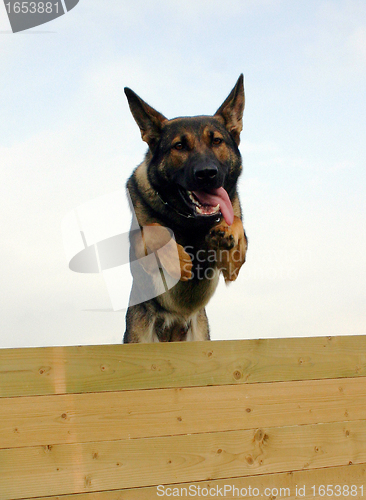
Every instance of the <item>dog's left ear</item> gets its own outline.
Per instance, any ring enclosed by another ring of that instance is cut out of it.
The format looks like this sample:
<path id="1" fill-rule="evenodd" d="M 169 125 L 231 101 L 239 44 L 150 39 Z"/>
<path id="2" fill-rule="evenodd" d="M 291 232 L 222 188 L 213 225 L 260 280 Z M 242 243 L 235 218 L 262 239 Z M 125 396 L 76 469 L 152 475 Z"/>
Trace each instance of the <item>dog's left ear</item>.
<path id="1" fill-rule="evenodd" d="M 240 133 L 243 127 L 242 123 L 243 111 L 244 113 L 245 100 L 243 78 L 243 74 L 241 74 L 234 88 L 224 102 L 216 112 L 214 116 L 220 119 L 224 124 L 229 133 L 230 133 L 238 146 L 240 142 Z"/>
<path id="2" fill-rule="evenodd" d="M 149 146 L 152 152 L 160 138 L 162 127 L 167 118 L 153 108 L 144 101 L 134 92 L 130 89 L 126 87 L 124 90 L 128 101 L 131 112 L 140 129 L 142 138 Z"/>

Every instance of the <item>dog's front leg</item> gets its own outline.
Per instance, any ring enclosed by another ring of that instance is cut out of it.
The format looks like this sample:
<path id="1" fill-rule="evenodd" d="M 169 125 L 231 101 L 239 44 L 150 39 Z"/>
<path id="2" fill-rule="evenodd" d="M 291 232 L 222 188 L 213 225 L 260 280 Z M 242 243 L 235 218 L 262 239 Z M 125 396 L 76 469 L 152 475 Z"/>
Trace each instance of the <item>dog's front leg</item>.
<path id="1" fill-rule="evenodd" d="M 134 247 L 137 259 L 141 259 L 141 263 L 147 273 L 152 274 L 156 271 L 156 265 L 149 261 L 142 258 L 154 252 L 162 266 L 167 272 L 171 276 L 182 281 L 186 281 L 192 278 L 192 262 L 189 255 L 180 244 L 177 243 L 167 228 L 157 223 L 153 223 L 143 227 L 140 233 L 136 233 L 132 238 L 132 243 Z"/>
<path id="2" fill-rule="evenodd" d="M 239 271 L 245 260 L 247 248 L 247 240 L 241 219 L 235 216 L 233 224 L 230 226 L 226 223 L 224 219 L 219 222 L 219 224 L 212 228 L 206 238 L 206 241 L 211 249 L 216 250 L 216 260 L 217 266 L 221 271 L 226 281 L 233 281 L 237 278 Z"/>

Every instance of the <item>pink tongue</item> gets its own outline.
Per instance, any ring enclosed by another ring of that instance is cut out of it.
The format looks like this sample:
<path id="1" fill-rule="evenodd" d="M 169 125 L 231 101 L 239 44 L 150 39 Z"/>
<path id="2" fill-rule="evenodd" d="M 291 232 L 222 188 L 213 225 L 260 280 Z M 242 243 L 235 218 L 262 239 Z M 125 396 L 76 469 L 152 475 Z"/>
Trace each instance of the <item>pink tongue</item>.
<path id="1" fill-rule="evenodd" d="M 229 226 L 233 224 L 234 218 L 233 208 L 228 194 L 224 188 L 220 187 L 221 188 L 215 189 L 209 193 L 202 191 L 195 191 L 193 192 L 201 204 L 206 205 L 215 206 L 219 204 L 221 212 L 226 222 Z"/>

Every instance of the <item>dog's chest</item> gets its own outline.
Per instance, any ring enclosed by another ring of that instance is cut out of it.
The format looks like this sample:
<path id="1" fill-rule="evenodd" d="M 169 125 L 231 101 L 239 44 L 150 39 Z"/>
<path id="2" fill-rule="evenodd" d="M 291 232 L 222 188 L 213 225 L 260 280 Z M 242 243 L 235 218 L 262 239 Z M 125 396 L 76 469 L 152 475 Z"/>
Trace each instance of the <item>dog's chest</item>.
<path id="1" fill-rule="evenodd" d="M 167 313 L 166 314 L 160 315 L 155 319 L 151 333 L 153 342 L 168 342 L 191 341 L 207 340 L 207 333 L 205 328 L 200 327 L 198 319 L 199 313 L 195 313 L 187 318 L 181 317 L 183 316 Z"/>

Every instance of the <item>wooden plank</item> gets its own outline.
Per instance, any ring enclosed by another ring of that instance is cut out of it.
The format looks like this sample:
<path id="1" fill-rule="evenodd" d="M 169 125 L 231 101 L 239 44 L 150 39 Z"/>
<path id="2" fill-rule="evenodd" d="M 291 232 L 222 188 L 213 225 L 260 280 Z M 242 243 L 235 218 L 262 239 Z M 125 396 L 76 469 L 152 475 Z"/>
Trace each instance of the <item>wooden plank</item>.
<path id="1" fill-rule="evenodd" d="M 270 339 L 207 342 L 63 347 L 28 349 L 10 349 L 0 350 L 0 397 L 126 390 L 191 386 L 217 385 L 330 378 L 366 376 L 366 336 L 344 336 L 336 337 Z"/>
<path id="2" fill-rule="evenodd" d="M 165 490 L 152 487 L 117 490 L 56 497 L 38 498 L 33 500 L 155 500 L 159 498 L 167 498 L 167 495 L 160 495 L 163 491 L 172 497 L 177 491 L 172 488 L 177 488 L 181 498 L 192 498 L 194 493 L 196 498 L 205 497 L 206 491 L 222 493 L 222 497 L 231 500 L 241 500 L 246 497 L 251 498 L 255 497 L 271 500 L 285 498 L 289 500 L 298 500 L 302 498 L 306 500 L 321 500 L 332 497 L 323 495 L 323 486 L 332 486 L 334 492 L 338 495 L 333 497 L 342 500 L 353 498 L 361 498 L 366 496 L 366 465 L 357 465 L 345 466 L 276 474 L 267 474 L 238 478 L 232 478 L 206 482 L 184 483 L 167 485 Z M 351 490 L 351 486 L 358 495 L 351 495 L 346 493 Z M 220 498 L 220 496 L 209 496 L 205 498 Z M 189 489 L 186 495 L 184 488 Z M 251 491 L 252 496 L 248 497 Z M 167 488 L 171 488 L 170 492 Z"/>
<path id="3" fill-rule="evenodd" d="M 346 465 L 351 463 L 360 464 L 366 462 L 366 421 L 284 427 L 262 428 L 254 430 L 237 431 L 105 442 L 7 449 L 0 450 L 0 500 L 40 496 L 47 496 L 148 486 L 174 483 L 248 476 L 263 474 Z"/>
<path id="4" fill-rule="evenodd" d="M 13 398 L 2 398 L 0 406 L 0 448 L 110 440 L 244 429 L 305 424 L 364 419 L 366 415 L 366 378 L 286 382 L 188 388 L 162 389 L 105 393 Z"/>

